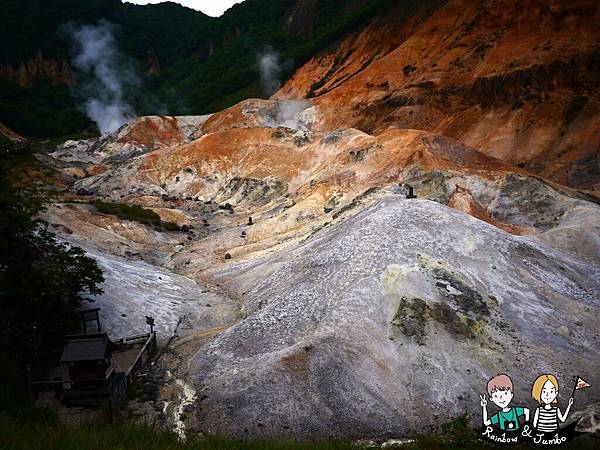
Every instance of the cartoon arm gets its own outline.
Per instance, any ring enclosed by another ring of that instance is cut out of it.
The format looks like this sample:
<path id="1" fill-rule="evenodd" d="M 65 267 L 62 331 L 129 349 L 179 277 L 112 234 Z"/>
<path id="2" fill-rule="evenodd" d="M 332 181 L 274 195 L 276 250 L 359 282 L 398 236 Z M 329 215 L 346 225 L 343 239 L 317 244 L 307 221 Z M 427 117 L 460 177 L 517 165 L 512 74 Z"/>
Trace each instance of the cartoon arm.
<path id="1" fill-rule="evenodd" d="M 482 408 L 483 416 L 483 424 L 488 427 L 491 423 L 491 419 L 490 421 L 488 417 L 487 407 L 487 403 L 486 396 L 484 395 L 480 395 L 481 402 L 480 403 Z"/>
<path id="2" fill-rule="evenodd" d="M 539 415 L 539 407 L 538 407 L 535 412 L 533 422 L 533 427 L 536 428 L 537 428 L 537 426 Z"/>
<path id="3" fill-rule="evenodd" d="M 572 406 L 573 404 L 573 398 L 572 396 L 569 400 L 568 405 L 564 413 L 564 417 L 561 413 L 560 408 L 557 409 L 558 417 L 561 422 L 565 422 Z"/>

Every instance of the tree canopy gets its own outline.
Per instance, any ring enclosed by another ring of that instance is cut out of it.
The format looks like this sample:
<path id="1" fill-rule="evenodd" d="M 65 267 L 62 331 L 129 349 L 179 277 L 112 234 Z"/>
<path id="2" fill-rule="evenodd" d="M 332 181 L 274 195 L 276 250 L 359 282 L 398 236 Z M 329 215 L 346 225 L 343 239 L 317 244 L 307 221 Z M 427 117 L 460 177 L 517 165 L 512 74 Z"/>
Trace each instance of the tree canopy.
<path id="1" fill-rule="evenodd" d="M 0 171 L 0 269 L 0 371 L 3 381 L 23 382 L 26 362 L 40 361 L 40 354 L 51 349 L 60 348 L 65 334 L 79 331 L 79 315 L 77 311 L 82 293 L 97 294 L 103 293 L 99 285 L 105 280 L 94 259 L 87 256 L 82 249 L 59 241 L 56 236 L 40 218 L 46 199 L 32 188 L 15 189 L 2 164 Z"/>
<path id="2" fill-rule="evenodd" d="M 115 0 L 54 0 L 50 2 L 35 0 L 9 0 L 0 11 L 0 40 L 5 44 L 0 47 L 0 63 L 16 67 L 41 53 L 46 58 L 61 62 L 71 59 L 69 39 L 59 30 L 67 24 L 95 24 L 102 20 L 112 24 L 120 51 L 132 59 L 144 83 L 125 95 L 138 115 L 157 114 L 205 114 L 230 106 L 245 98 L 266 96 L 259 81 L 258 57 L 268 45 L 277 53 L 281 62 L 280 81 L 284 81 L 304 62 L 376 14 L 383 13 L 393 0 L 316 0 L 312 2 L 299 2 L 295 0 L 248 0 L 235 5 L 219 18 L 213 18 L 173 3 L 140 6 Z M 33 137 L 48 137 L 74 133 L 89 128 L 91 124 L 78 108 L 77 102 L 69 95 L 69 88 L 53 84 L 51 80 L 40 78 L 31 87 L 21 87 L 14 83 L 0 84 L 0 120 L 17 131 Z M 149 61 L 158 61 L 161 70 L 153 75 L 147 73 Z M 296 13 L 302 26 L 292 26 L 290 20 Z"/>

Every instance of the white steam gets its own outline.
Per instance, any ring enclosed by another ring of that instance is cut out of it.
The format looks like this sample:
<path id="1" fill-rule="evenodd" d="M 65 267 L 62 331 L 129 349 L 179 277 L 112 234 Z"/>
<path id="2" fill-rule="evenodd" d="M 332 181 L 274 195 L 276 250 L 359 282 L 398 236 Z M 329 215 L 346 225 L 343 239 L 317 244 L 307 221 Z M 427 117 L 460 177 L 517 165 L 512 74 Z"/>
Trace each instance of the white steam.
<path id="1" fill-rule="evenodd" d="M 306 100 L 279 100 L 275 102 L 274 106 L 263 119 L 263 125 L 269 127 L 284 127 L 296 130 L 306 130 L 310 128 L 310 123 L 312 119 L 312 114 L 311 103 Z"/>
<path id="2" fill-rule="evenodd" d="M 277 53 L 275 53 L 271 47 L 267 46 L 263 52 L 258 57 L 258 63 L 261 82 L 266 95 L 270 96 L 276 92 L 281 86 L 280 75 L 282 71 L 279 57 Z"/>
<path id="3" fill-rule="evenodd" d="M 139 85 L 139 79 L 136 75 L 130 62 L 118 51 L 111 25 L 101 20 L 97 25 L 69 26 L 65 29 L 73 41 L 74 56 L 73 65 L 87 76 L 78 88 L 78 93 L 84 100 L 83 106 L 89 118 L 96 123 L 102 134 L 114 131 L 136 116 L 133 109 L 124 98 L 124 85 Z"/>

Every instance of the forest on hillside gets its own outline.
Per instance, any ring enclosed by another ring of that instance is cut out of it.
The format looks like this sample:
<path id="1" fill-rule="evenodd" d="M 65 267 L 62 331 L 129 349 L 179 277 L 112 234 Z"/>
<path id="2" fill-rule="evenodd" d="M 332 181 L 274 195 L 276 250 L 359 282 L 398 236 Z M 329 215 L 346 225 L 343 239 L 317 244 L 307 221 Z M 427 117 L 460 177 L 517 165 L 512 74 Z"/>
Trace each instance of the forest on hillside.
<path id="1" fill-rule="evenodd" d="M 291 0 L 248 0 L 233 7 L 221 17 L 213 18 L 174 3 L 140 6 L 113 0 L 59 0 L 48 2 L 33 0 L 9 0 L 0 13 L 0 38 L 3 43 L 0 53 L 0 66 L 16 68 L 41 54 L 43 58 L 63 62 L 72 59 L 72 44 L 64 30 L 65 26 L 104 23 L 110 24 L 119 52 L 133 65 L 140 82 L 125 87 L 124 96 L 137 115 L 160 114 L 201 114 L 217 111 L 250 97 L 266 97 L 270 94 L 260 85 L 257 59 L 261 53 L 268 51 L 277 56 L 277 77 L 283 81 L 308 59 L 329 46 L 335 45 L 336 40 L 391 4 L 391 0 L 319 0 L 307 3 L 306 10 L 300 10 L 304 4 Z M 0 121 L 19 132 L 32 137 L 64 136 L 85 131 L 96 133 L 95 127 L 83 112 L 73 87 L 66 86 L 44 76 L 37 76 L 29 86 L 20 86 L 14 80 L 0 79 Z M 149 60 L 158 61 L 159 72 L 148 73 Z M 409 0 L 406 8 L 414 6 L 417 2 Z"/>

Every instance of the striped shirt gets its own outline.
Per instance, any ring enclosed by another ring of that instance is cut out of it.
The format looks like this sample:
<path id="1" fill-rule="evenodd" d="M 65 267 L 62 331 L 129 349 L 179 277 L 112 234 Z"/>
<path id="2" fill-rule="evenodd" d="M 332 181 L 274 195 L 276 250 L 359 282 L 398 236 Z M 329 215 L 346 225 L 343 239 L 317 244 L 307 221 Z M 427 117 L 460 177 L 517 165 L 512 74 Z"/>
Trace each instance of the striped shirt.
<path id="1" fill-rule="evenodd" d="M 544 407 L 540 407 L 537 425 L 537 430 L 544 432 L 552 432 L 558 430 L 558 407 L 552 407 L 549 409 L 545 409 Z"/>

